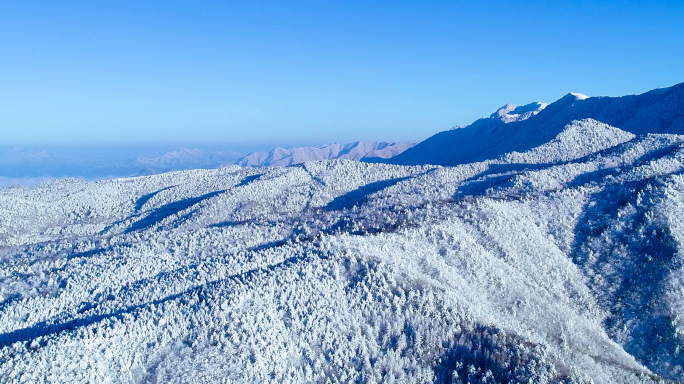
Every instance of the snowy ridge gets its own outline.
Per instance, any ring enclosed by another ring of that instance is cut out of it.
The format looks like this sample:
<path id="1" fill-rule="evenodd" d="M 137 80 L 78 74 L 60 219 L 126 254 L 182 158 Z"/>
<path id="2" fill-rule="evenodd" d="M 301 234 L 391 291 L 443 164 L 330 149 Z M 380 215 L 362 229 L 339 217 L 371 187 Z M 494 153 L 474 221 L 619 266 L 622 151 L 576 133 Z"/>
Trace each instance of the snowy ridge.
<path id="1" fill-rule="evenodd" d="M 633 136 L 590 120 L 571 124 L 551 144 L 505 159 L 446 168 L 433 166 L 410 167 L 333 159 L 280 168 L 242 168 L 235 166 L 88 183 L 76 180 L 59 180 L 32 187 L 0 189 L 0 376 L 4 381 L 53 382 L 327 382 L 452 382 L 585 382 L 604 383 L 657 382 L 657 375 L 682 380 L 684 322 L 680 317 L 684 288 L 681 254 L 684 238 L 684 136 L 671 135 Z M 563 146 L 593 135 L 601 140 L 595 152 L 569 160 Z"/>
<path id="2" fill-rule="evenodd" d="M 323 160 L 328 159 L 347 159 L 351 160 L 374 159 L 387 159 L 395 156 L 413 146 L 413 143 L 395 143 L 377 142 L 373 143 L 365 142 L 355 142 L 348 144 L 331 144 L 318 147 L 296 147 L 284 149 L 278 148 L 268 152 L 256 152 L 248 155 L 237 161 L 237 164 L 246 167 L 279 166 L 286 166 L 303 163 L 307 161 Z"/>
<path id="3" fill-rule="evenodd" d="M 522 153 L 510 152 L 502 156 L 502 161 L 510 163 L 526 163 L 530 164 L 549 163 L 574 160 L 634 139 L 635 135 L 596 121 L 591 118 L 573 122 L 568 125 L 554 138 L 546 143 Z"/>
<path id="4" fill-rule="evenodd" d="M 549 104 L 534 102 L 524 106 L 516 106 L 512 104 L 507 104 L 499 109 L 499 110 L 490 116 L 490 119 L 498 119 L 504 123 L 508 123 L 525 120 L 532 116 L 536 115 Z"/>
<path id="5" fill-rule="evenodd" d="M 677 87 L 625 98 L 586 98 L 574 93 L 544 108 L 520 109 L 509 107 L 468 127 L 451 131 L 480 145 L 494 133 L 506 136 L 483 154 L 468 152 L 450 160 L 482 155 L 483 160 L 453 166 L 368 163 L 343 159 L 312 161 L 285 167 L 225 167 L 92 182 L 66 178 L 29 187 L 0 188 L 0 381 L 68 383 L 91 382 L 144 383 L 218 382 L 327 383 L 656 383 L 684 381 L 684 147 L 684 135 L 646 132 L 678 129 Z"/>
<path id="6" fill-rule="evenodd" d="M 522 152 L 545 143 L 555 137 L 565 126 L 573 121 L 590 118 L 636 135 L 655 133 L 684 134 L 684 83 L 667 88 L 653 90 L 640 95 L 617 97 L 590 97 L 572 92 L 523 119 L 508 118 L 509 110 L 515 110 L 505 106 L 489 118 L 480 119 L 465 128 L 440 132 L 406 151 L 387 161 L 394 164 L 413 165 L 419 164 L 454 165 L 497 158 L 512 151 Z"/>

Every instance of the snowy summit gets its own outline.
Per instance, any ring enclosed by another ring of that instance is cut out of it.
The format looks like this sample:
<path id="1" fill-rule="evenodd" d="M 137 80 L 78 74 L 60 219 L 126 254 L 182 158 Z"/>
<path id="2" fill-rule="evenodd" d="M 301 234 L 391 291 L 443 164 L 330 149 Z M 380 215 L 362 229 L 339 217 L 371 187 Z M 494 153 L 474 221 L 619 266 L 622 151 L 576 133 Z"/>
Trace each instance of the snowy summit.
<path id="1" fill-rule="evenodd" d="M 538 102 L 535 102 L 519 107 L 512 104 L 506 104 L 490 116 L 490 119 L 498 119 L 505 123 L 508 123 L 525 120 L 537 114 L 547 106 L 548 104 Z"/>

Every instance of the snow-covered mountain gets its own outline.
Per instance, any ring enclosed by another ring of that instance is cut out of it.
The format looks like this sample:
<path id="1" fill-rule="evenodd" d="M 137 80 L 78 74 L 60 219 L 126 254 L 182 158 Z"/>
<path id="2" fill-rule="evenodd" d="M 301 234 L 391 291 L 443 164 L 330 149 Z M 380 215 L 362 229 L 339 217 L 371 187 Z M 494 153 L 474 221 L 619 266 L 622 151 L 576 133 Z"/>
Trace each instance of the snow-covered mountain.
<path id="1" fill-rule="evenodd" d="M 66 179 L 33 186 L 0 189 L 0 381 L 69 383 L 88 382 L 159 383 L 203 382 L 496 383 L 650 383 L 684 380 L 684 135 L 644 132 L 676 129 L 677 119 L 654 96 L 652 108 L 663 112 L 662 118 L 648 122 L 649 108 L 640 102 L 638 107 L 571 120 L 557 127 L 570 113 L 556 104 L 519 109 L 507 107 L 499 115 L 475 124 L 518 128 L 535 118 L 546 139 L 521 135 L 507 152 L 488 151 L 484 160 L 447 167 L 436 165 L 410 166 L 342 160 L 311 161 L 287 167 L 247 168 L 236 166 L 94 182 Z M 672 89 L 656 91 L 673 102 Z M 594 99 L 571 95 L 575 103 Z M 559 116 L 544 115 L 555 108 Z M 472 126 L 448 132 L 468 131 Z"/>
<path id="2" fill-rule="evenodd" d="M 534 102 L 524 106 L 516 106 L 512 104 L 506 104 L 490 116 L 490 120 L 499 121 L 506 123 L 515 122 L 525 120 L 541 112 L 549 104 Z"/>
<path id="3" fill-rule="evenodd" d="M 413 143 L 360 142 L 355 142 L 343 145 L 339 144 L 331 144 L 318 147 L 303 147 L 279 148 L 266 152 L 254 152 L 242 158 L 236 162 L 239 165 L 247 167 L 276 166 L 287 166 L 295 164 L 299 164 L 309 161 L 332 159 L 366 160 L 383 159 L 387 159 L 395 156 L 416 144 Z"/>
<path id="4" fill-rule="evenodd" d="M 388 161 L 395 164 L 412 165 L 421 164 L 454 165 L 495 158 L 511 151 L 523 151 L 551 140 L 568 124 L 575 120 L 590 118 L 635 134 L 661 133 L 684 134 L 684 83 L 667 88 L 658 89 L 639 95 L 616 97 L 589 97 L 575 93 L 570 93 L 552 104 L 533 103 L 523 107 L 505 106 L 488 118 L 483 118 L 464 128 L 440 132 Z"/>

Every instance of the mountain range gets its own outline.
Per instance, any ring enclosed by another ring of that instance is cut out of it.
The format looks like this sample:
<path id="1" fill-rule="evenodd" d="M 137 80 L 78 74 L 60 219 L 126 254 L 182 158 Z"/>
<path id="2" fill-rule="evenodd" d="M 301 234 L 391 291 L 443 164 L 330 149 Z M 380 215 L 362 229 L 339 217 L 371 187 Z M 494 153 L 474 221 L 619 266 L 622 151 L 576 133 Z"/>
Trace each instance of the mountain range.
<path id="1" fill-rule="evenodd" d="M 388 161 L 394 164 L 410 165 L 421 164 L 432 164 L 449 166 L 498 157 L 512 151 L 522 151 L 542 144 L 554 138 L 566 125 L 575 120 L 590 118 L 619 128 L 625 131 L 640 135 L 654 133 L 684 134 L 684 89 L 684 83 L 667 88 L 657 89 L 643 94 L 619 97 L 589 97 L 575 93 L 570 93 L 551 104 L 534 103 L 521 107 L 506 105 L 488 118 L 483 118 L 464 128 L 440 132 Z"/>
<path id="2" fill-rule="evenodd" d="M 279 166 L 287 166 L 312 161 L 330 159 L 342 159 L 371 161 L 379 159 L 389 159 L 412 147 L 415 143 L 397 143 L 377 142 L 373 143 L 365 142 L 356 142 L 344 145 L 338 144 L 333 144 L 316 147 L 305 147 L 277 148 L 268 152 L 255 152 L 244 157 L 238 160 L 236 164 L 246 167 Z"/>
<path id="3" fill-rule="evenodd" d="M 684 84 L 632 96 L 595 98 L 572 93 L 551 104 L 507 105 L 470 125 L 441 132 L 387 160 L 328 159 L 299 163 L 305 156 L 353 156 L 353 147 L 269 153 L 254 157 L 255 165 L 269 160 L 280 167 L 245 167 L 237 165 L 89 182 L 75 179 L 54 180 L 31 186 L 0 188 L 0 378 L 7 382 L 53 382 L 181 383 L 185 382 L 360 383 L 660 383 L 684 382 L 684 139 L 682 121 Z M 392 146 L 370 145 L 374 152 Z"/>

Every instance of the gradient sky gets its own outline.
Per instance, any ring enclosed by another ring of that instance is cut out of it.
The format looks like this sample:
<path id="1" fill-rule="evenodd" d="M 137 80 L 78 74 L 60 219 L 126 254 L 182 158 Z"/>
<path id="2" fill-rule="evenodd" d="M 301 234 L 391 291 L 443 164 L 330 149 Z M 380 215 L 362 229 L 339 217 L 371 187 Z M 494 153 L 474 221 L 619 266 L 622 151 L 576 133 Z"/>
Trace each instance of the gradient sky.
<path id="1" fill-rule="evenodd" d="M 280 1 L 182 1 L 26 1 L 0 1 L 0 131 L 2 144 L 21 145 L 98 144 L 148 144 L 305 145 L 356 141 L 417 141 L 455 125 L 467 124 L 509 102 L 520 105 L 535 101 L 551 102 L 572 91 L 594 96 L 634 94 L 684 81 L 684 1 Z"/>

